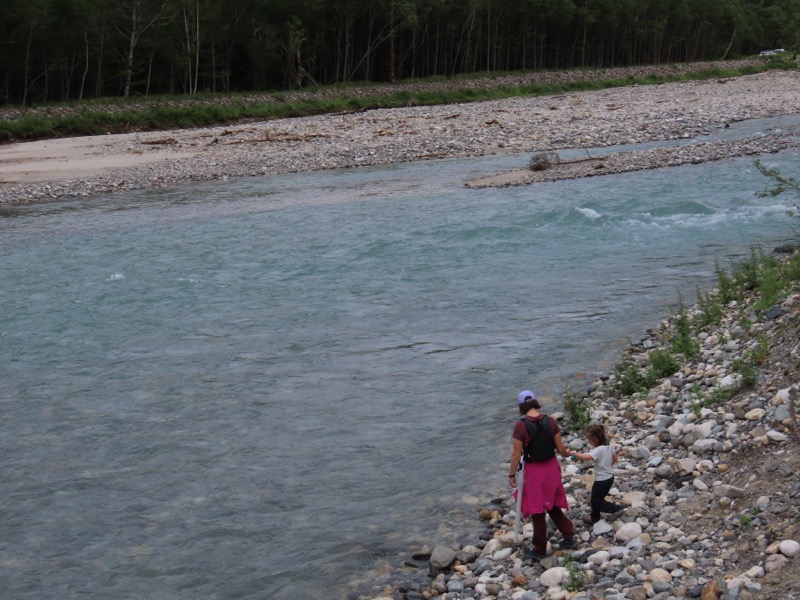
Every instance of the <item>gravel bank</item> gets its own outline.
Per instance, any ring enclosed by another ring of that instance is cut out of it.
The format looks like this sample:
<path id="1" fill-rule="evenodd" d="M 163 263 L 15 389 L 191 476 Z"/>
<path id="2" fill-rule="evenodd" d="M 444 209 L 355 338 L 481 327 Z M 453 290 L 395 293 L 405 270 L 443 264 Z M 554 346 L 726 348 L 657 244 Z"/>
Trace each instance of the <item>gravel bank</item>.
<path id="1" fill-rule="evenodd" d="M 423 106 L 241 124 L 234 126 L 78 138 L 84 150 L 81 154 L 53 151 L 38 163 L 41 171 L 33 178 L 24 158 L 14 158 L 28 148 L 47 147 L 46 141 L 0 147 L 0 205 L 21 204 L 56 198 L 83 197 L 101 193 L 168 186 L 188 182 L 443 158 L 453 158 L 489 154 L 534 152 L 701 137 L 735 121 L 800 113 L 800 71 L 774 71 L 734 78 L 627 87 L 557 95 L 429 107 Z M 695 162 L 724 158 L 742 151 L 742 143 L 733 148 L 715 145 L 686 159 Z M 640 169 L 675 163 L 675 157 L 654 157 Z M 764 146 L 769 151 L 795 143 L 792 139 L 776 139 Z M 613 165 L 615 170 L 626 170 L 628 162 Z"/>
<path id="2" fill-rule="evenodd" d="M 675 600 L 694 597 L 703 600 L 800 600 L 800 438 L 794 401 L 800 382 L 796 369 L 800 356 L 800 294 L 796 293 L 765 311 L 756 310 L 758 296 L 748 292 L 742 301 L 729 302 L 718 325 L 708 325 L 692 336 L 699 349 L 697 358 L 682 365 L 646 392 L 621 393 L 622 371 L 601 377 L 588 388 L 592 419 L 603 424 L 619 454 L 611 500 L 626 507 L 622 516 L 587 525 L 580 517 L 588 511 L 593 475 L 591 463 L 559 459 L 579 542 L 576 550 L 559 550 L 560 534 L 552 530 L 548 556 L 538 562 L 523 558 L 514 529 L 514 508 L 506 489 L 495 492 L 499 497 L 478 510 L 474 542 L 452 547 L 446 543 L 421 548 L 379 595 L 368 596 L 374 600 L 440 598 L 444 600 Z M 624 359 L 631 369 L 644 371 L 656 350 L 667 349 L 679 326 L 674 317 L 630 347 Z M 752 386 L 724 396 L 725 389 L 737 389 L 744 376 L 740 364 L 756 362 L 758 373 Z M 580 432 L 564 430 L 565 444 L 573 450 L 588 451 Z M 504 485 L 509 463 L 498 465 L 496 486 Z M 525 543 L 530 545 L 531 525 L 523 527 Z M 693 317 L 701 313 L 697 306 L 688 313 Z M 409 573 L 409 567 L 417 567 L 417 578 Z M 509 398 L 509 412 L 516 406 Z"/>

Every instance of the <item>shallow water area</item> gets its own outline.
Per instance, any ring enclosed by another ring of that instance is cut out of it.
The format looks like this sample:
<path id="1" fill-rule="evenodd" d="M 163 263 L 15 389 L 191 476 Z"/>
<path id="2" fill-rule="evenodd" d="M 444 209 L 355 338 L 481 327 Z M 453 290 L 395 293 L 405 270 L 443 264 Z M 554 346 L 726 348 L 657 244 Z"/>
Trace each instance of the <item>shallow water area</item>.
<path id="1" fill-rule="evenodd" d="M 761 199 L 753 193 L 767 184 L 748 159 L 514 188 L 465 190 L 464 181 L 515 166 L 526 157 L 511 156 L 259 178 L 5 209 L 0 214 L 0 245 L 3 255 L 0 301 L 0 396 L 3 412 L 3 521 L 0 527 L 0 586 L 9 597 L 43 599 L 85 594 L 119 598 L 341 598 L 399 566 L 402 556 L 424 544 L 462 539 L 486 493 L 502 489 L 517 391 L 527 387 L 549 397 L 612 364 L 621 348 L 669 313 L 680 292 L 687 303 L 713 282 L 715 266 L 748 255 L 753 242 L 767 249 L 794 238 L 795 222 L 785 214 L 795 201 L 791 196 Z M 796 149 L 763 158 L 789 174 L 799 158 Z"/>

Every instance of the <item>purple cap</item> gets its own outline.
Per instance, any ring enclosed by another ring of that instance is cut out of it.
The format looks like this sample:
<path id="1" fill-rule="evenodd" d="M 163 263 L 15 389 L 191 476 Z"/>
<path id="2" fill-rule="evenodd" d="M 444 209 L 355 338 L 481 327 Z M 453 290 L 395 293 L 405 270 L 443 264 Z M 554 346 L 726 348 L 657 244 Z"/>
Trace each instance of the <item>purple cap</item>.
<path id="1" fill-rule="evenodd" d="M 521 392 L 518 396 L 518 404 L 522 404 L 531 400 L 537 400 L 535 395 L 532 391 L 526 390 Z"/>

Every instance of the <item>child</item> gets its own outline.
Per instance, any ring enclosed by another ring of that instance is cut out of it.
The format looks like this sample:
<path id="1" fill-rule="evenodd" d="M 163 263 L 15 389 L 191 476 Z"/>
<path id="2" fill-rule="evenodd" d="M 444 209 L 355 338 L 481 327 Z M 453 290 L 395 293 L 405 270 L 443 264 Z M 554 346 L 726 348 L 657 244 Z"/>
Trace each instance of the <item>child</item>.
<path id="1" fill-rule="evenodd" d="M 591 513 L 582 517 L 584 522 L 591 524 L 595 523 L 601 519 L 601 512 L 614 514 L 622 512 L 624 507 L 612 503 L 605 500 L 614 482 L 612 467 L 617 461 L 617 456 L 609 445 L 602 425 L 592 424 L 585 429 L 585 437 L 593 449 L 588 453 L 572 452 L 572 456 L 582 460 L 595 460 L 595 479 L 591 492 Z"/>

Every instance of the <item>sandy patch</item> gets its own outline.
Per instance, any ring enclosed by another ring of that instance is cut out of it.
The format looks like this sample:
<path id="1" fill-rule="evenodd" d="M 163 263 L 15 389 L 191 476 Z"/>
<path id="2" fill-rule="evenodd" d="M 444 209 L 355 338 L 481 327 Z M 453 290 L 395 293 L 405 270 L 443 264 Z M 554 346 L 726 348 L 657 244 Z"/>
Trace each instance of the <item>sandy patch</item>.
<path id="1" fill-rule="evenodd" d="M 154 151 L 143 151 L 138 141 L 138 134 L 121 134 L 24 142 L 0 146 L 0 184 L 25 184 L 90 177 L 117 169 L 174 159 L 186 158 L 192 156 L 191 152 L 173 150 L 168 148 Z"/>

